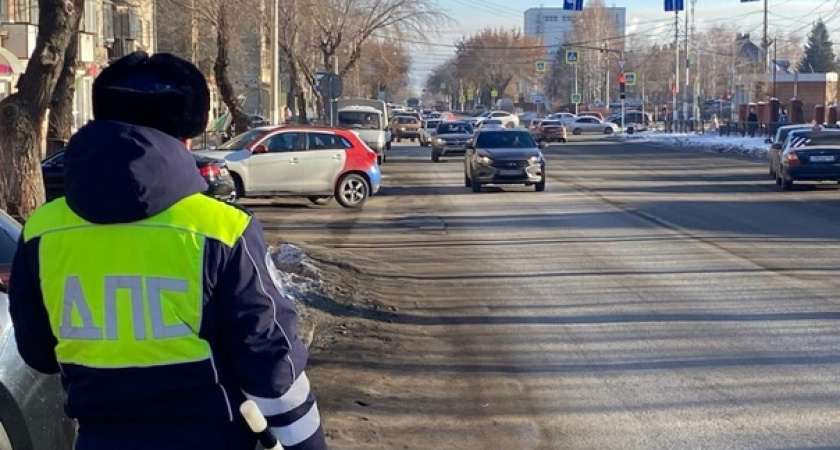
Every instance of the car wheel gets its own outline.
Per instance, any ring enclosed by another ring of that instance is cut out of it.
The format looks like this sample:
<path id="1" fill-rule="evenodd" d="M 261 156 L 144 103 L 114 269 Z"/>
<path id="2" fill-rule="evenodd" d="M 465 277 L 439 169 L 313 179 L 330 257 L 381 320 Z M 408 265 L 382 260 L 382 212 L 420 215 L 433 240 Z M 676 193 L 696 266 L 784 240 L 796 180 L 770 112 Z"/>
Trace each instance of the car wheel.
<path id="1" fill-rule="evenodd" d="M 579 128 L 577 128 L 573 130 L 573 135 L 580 135 L 582 132 L 583 131 Z"/>
<path id="2" fill-rule="evenodd" d="M 414 138 L 409 139 L 412 141 L 410 142 L 414 142 L 417 140 Z"/>
<path id="3" fill-rule="evenodd" d="M 465 171 L 464 176 L 464 181 L 465 187 L 471 187 L 471 180 L 468 174 Z"/>
<path id="4" fill-rule="evenodd" d="M 308 199 L 311 203 L 318 205 L 324 205 L 328 203 L 332 198 L 331 196 L 309 196 Z"/>
<path id="5" fill-rule="evenodd" d="M 559 142 L 564 143 L 568 142 L 567 141 L 567 139 L 565 138 L 561 138 L 560 137 Z"/>
<path id="6" fill-rule="evenodd" d="M 436 163 L 438 163 L 440 160 L 440 155 L 438 152 L 434 152 L 434 150 L 431 154 L 431 160 Z"/>
<path id="7" fill-rule="evenodd" d="M 241 178 L 236 174 L 231 174 L 234 182 L 234 189 L 236 197 L 240 199 L 245 197 L 246 195 L 243 182 Z"/>
<path id="8" fill-rule="evenodd" d="M 366 180 L 361 176 L 357 174 L 347 174 L 340 179 L 335 190 L 335 198 L 340 205 L 347 208 L 358 208 L 362 206 L 369 196 L 370 188 Z"/>
<path id="9" fill-rule="evenodd" d="M 544 176 L 540 181 L 534 184 L 535 191 L 537 192 L 541 192 L 545 191 L 546 184 L 546 180 Z"/>
<path id="10" fill-rule="evenodd" d="M 779 184 L 781 188 L 782 191 L 789 191 L 793 189 L 793 185 L 794 183 L 792 179 L 787 179 L 782 175 L 779 176 L 780 180 Z"/>
<path id="11" fill-rule="evenodd" d="M 390 150 L 392 146 L 391 143 L 391 141 L 390 141 L 386 143 L 386 150 Z"/>
<path id="12" fill-rule="evenodd" d="M 402 140 L 402 138 L 401 137 L 397 137 L 397 142 L 401 142 Z"/>
<path id="13" fill-rule="evenodd" d="M 613 129 L 611 128 L 605 128 L 604 133 L 608 135 L 613 133 Z"/>
<path id="14" fill-rule="evenodd" d="M 481 183 L 477 180 L 471 177 L 470 181 L 470 185 L 472 192 L 478 193 L 481 192 L 482 187 Z"/>
<path id="15" fill-rule="evenodd" d="M 377 161 L 378 165 L 382 165 L 384 161 L 383 156 L 384 155 L 378 155 L 377 157 Z"/>

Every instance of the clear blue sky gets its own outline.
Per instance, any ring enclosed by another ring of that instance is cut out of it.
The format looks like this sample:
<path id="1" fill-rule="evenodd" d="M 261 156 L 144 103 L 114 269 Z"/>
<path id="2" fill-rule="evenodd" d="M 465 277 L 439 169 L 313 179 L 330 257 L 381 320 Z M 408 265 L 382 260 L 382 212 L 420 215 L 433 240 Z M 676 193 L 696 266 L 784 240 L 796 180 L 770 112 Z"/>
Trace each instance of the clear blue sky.
<path id="1" fill-rule="evenodd" d="M 530 0 L 437 0 L 437 4 L 456 21 L 430 40 L 436 47 L 425 48 L 413 54 L 412 81 L 415 86 L 422 85 L 430 70 L 452 55 L 453 50 L 441 44 L 450 44 L 459 38 L 489 26 L 522 27 L 524 10 L 534 7 L 562 7 L 563 0 L 534 1 Z M 830 31 L 840 29 L 840 0 L 769 0 L 769 26 L 771 33 L 793 29 L 808 31 L 813 21 L 820 17 L 826 19 Z M 760 37 L 763 21 L 763 0 L 743 4 L 738 0 L 696 0 L 695 11 L 698 28 L 729 22 L 737 21 L 742 31 Z M 664 12 L 664 0 L 604 0 L 606 6 L 627 7 L 627 34 L 646 32 L 651 36 L 669 35 L 673 22 L 673 14 Z M 684 0 L 687 8 L 691 7 L 691 0 Z M 585 8 L 589 0 L 584 1 Z"/>

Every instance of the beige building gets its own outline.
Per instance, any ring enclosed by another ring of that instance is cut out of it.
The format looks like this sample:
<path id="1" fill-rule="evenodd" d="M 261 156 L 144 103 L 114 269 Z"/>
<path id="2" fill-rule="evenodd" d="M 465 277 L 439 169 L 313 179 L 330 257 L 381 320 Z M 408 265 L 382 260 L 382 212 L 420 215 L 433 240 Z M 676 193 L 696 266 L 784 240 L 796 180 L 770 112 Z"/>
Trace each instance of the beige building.
<path id="1" fill-rule="evenodd" d="M 85 0 L 85 10 L 78 37 L 78 50 L 74 112 L 76 129 L 92 118 L 91 96 L 93 80 L 108 61 L 139 49 L 154 51 L 156 45 L 153 19 L 155 0 Z M 0 90 L 0 100 L 12 93 L 18 76 L 23 72 L 36 44 L 39 11 L 38 0 L 0 0 Z"/>

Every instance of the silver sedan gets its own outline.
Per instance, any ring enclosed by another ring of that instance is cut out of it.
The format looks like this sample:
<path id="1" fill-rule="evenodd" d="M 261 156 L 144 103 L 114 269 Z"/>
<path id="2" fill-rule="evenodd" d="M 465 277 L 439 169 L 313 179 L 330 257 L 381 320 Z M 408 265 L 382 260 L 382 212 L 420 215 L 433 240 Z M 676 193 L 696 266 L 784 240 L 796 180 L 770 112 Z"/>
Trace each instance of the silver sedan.
<path id="1" fill-rule="evenodd" d="M 570 129 L 575 136 L 584 133 L 612 134 L 619 131 L 620 127 L 614 123 L 606 122 L 594 117 L 583 116 L 585 117 L 579 117 L 571 121 L 566 124 L 567 129 Z"/>

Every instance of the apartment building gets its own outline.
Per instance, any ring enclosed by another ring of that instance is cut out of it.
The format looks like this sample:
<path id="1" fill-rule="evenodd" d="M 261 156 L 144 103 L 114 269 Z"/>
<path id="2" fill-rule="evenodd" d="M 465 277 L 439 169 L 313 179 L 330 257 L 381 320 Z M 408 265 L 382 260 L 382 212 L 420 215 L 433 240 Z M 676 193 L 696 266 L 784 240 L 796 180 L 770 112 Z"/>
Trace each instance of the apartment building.
<path id="1" fill-rule="evenodd" d="M 101 69 L 110 61 L 138 49 L 154 51 L 156 44 L 154 29 L 154 0 L 84 0 L 84 15 L 77 38 L 78 42 L 74 111 L 76 129 L 92 118 L 91 96 L 93 81 Z M 17 78 L 23 72 L 36 44 L 38 30 L 39 0 L 0 0 L 0 99 L 12 94 Z"/>

